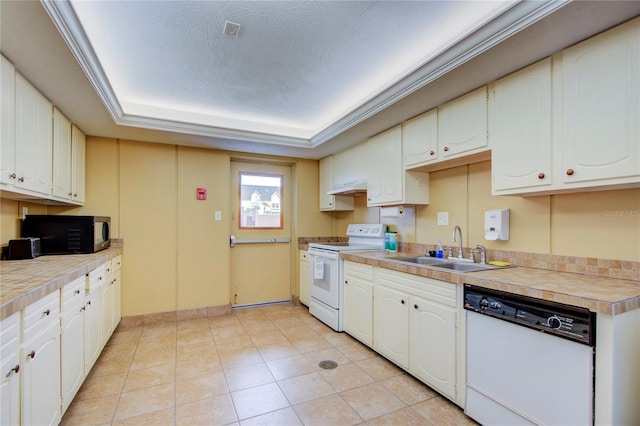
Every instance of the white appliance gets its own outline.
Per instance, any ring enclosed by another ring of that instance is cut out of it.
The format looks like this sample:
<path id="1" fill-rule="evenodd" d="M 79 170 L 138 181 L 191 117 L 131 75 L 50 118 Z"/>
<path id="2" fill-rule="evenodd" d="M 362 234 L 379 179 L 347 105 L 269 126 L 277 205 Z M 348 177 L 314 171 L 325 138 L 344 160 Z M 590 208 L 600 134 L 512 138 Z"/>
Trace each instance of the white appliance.
<path id="1" fill-rule="evenodd" d="M 483 425 L 554 425 L 561 426 L 593 424 L 594 408 L 593 404 L 595 315 L 585 309 L 473 286 L 465 284 L 464 293 L 467 327 L 467 387 L 465 413 Z"/>
<path id="2" fill-rule="evenodd" d="M 344 262 L 340 256 L 340 252 L 371 250 L 384 250 L 384 234 L 387 227 L 381 224 L 350 224 L 346 234 L 349 238 L 348 242 L 310 243 L 308 252 L 310 259 L 310 295 L 309 312 L 314 316 L 332 328 L 337 331 L 343 331 L 343 269 Z"/>

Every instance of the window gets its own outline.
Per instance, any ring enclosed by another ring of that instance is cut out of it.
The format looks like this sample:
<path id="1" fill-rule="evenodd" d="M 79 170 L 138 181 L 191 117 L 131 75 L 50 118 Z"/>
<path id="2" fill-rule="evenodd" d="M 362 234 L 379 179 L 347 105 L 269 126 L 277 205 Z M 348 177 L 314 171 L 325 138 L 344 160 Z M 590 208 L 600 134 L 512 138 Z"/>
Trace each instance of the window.
<path id="1" fill-rule="evenodd" d="M 283 229 L 283 219 L 281 213 L 282 192 L 283 176 L 279 175 L 259 174 L 240 172 L 240 199 L 239 224 L 240 229 L 258 228 L 263 229 L 268 228 Z"/>

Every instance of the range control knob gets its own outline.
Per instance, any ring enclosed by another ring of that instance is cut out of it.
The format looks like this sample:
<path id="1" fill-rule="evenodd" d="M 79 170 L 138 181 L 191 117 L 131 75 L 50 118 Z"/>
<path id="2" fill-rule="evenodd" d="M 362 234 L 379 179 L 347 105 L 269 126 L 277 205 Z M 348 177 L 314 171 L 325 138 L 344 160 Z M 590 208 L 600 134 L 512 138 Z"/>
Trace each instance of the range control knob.
<path id="1" fill-rule="evenodd" d="M 560 320 L 557 316 L 552 316 L 547 319 L 547 324 L 550 328 L 554 329 L 558 329 L 560 328 L 562 324 Z"/>
<path id="2" fill-rule="evenodd" d="M 489 304 L 488 300 L 484 297 L 482 297 L 479 303 L 480 308 L 482 309 L 486 309 L 489 305 Z"/>

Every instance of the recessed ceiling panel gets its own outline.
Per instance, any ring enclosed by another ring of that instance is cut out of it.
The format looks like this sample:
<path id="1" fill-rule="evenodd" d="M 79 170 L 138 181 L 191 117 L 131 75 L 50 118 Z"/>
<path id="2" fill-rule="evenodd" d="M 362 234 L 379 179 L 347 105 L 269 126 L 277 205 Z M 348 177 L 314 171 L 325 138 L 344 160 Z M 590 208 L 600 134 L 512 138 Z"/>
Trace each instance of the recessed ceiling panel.
<path id="1" fill-rule="evenodd" d="M 512 5 L 512 1 L 74 1 L 70 3 L 124 115 L 156 119 L 308 140 L 392 85 Z M 236 37 L 231 37 L 224 32 L 227 20 L 241 25 Z"/>

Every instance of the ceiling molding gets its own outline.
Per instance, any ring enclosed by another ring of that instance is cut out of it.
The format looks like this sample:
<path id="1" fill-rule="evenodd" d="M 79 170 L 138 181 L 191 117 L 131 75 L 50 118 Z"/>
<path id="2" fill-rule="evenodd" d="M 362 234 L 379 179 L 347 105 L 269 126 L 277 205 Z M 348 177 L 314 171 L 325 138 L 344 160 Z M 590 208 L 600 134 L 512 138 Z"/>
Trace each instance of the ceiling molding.
<path id="1" fill-rule="evenodd" d="M 390 87 L 375 95 L 359 107 L 332 123 L 309 139 L 278 134 L 271 132 L 248 131 L 189 122 L 150 117 L 138 114 L 127 114 L 118 100 L 70 2 L 66 1 L 41 0 L 42 5 L 47 12 L 115 123 L 119 125 L 202 136 L 303 148 L 315 148 L 359 124 L 467 62 L 569 3 L 570 0 L 525 1 L 516 3 L 506 9 L 498 16 L 461 40 L 443 50 L 440 54 Z"/>

